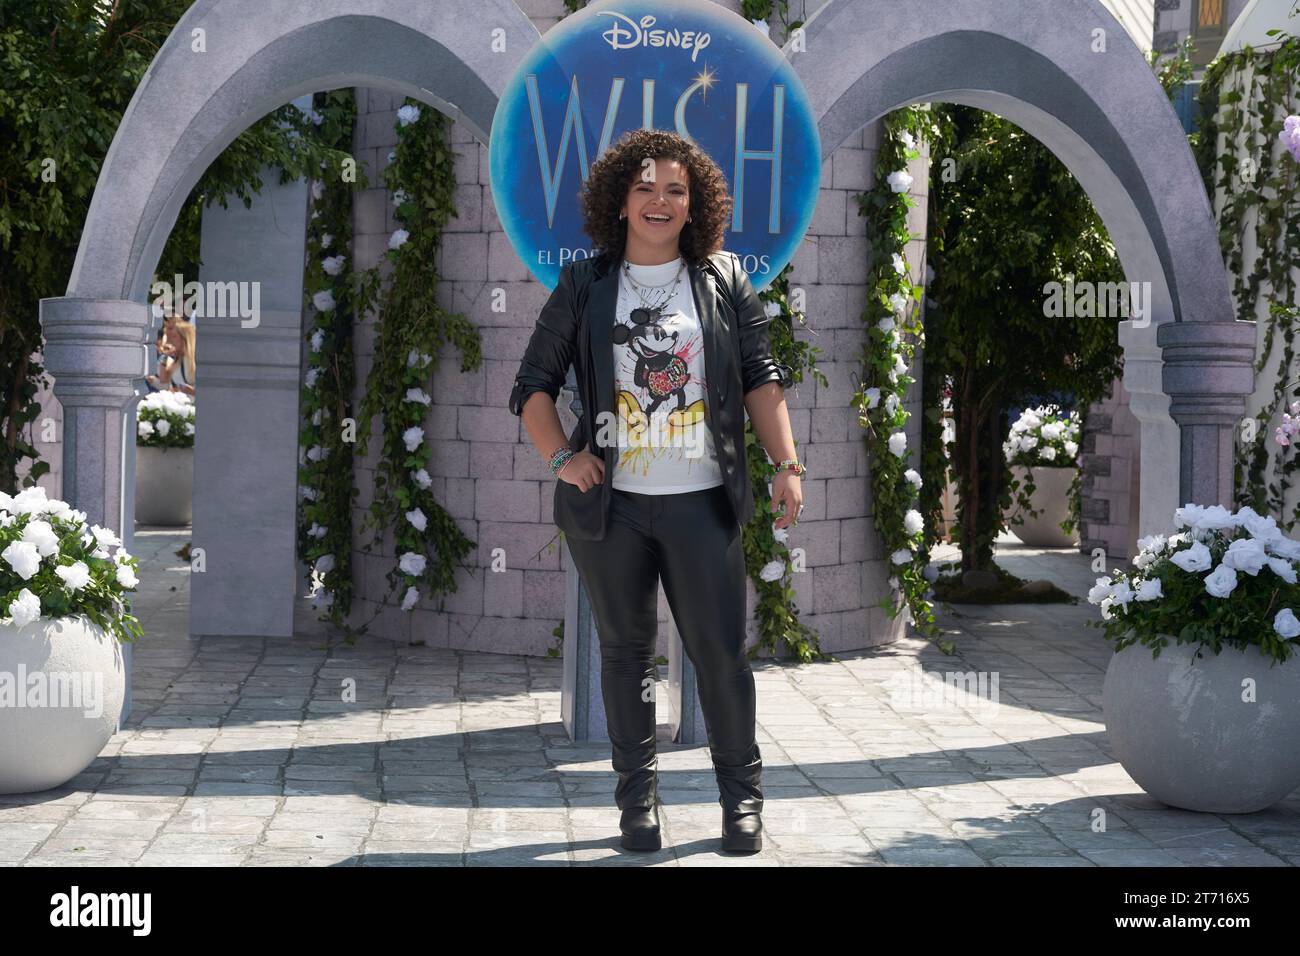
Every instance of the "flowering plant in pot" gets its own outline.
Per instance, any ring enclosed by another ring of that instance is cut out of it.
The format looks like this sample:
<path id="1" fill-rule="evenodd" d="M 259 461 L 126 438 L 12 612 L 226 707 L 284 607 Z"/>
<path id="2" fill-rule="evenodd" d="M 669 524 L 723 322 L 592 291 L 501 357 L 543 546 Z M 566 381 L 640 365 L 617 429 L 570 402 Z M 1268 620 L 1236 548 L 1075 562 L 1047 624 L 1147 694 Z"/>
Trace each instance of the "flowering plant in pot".
<path id="1" fill-rule="evenodd" d="M 1025 410 L 1012 426 L 1003 450 L 1012 473 L 1011 490 L 1019 507 L 1006 520 L 1024 544 L 1034 547 L 1070 547 L 1076 543 L 1078 485 L 1079 473 L 1076 462 L 1079 447 L 1080 419 L 1077 412 L 1065 413 L 1055 404 Z"/>
<path id="2" fill-rule="evenodd" d="M 1300 783 L 1300 664 L 1288 663 L 1300 634 L 1299 542 L 1284 536 L 1274 519 L 1245 507 L 1234 513 L 1221 506 L 1186 505 L 1175 513 L 1176 532 L 1142 538 L 1131 568 L 1098 579 L 1087 598 L 1101 608 L 1102 620 L 1093 622 L 1115 646 L 1102 689 L 1105 720 L 1115 755 L 1131 777 L 1151 795 L 1170 805 L 1209 812 L 1238 813 L 1260 810 L 1289 795 Z"/>
<path id="3" fill-rule="evenodd" d="M 87 522 L 87 516 L 35 486 L 13 497 L 0 492 L 0 793 L 30 792 L 60 785 L 82 771 L 97 756 L 115 729 L 125 694 L 125 675 L 119 642 L 136 640 L 142 633 L 138 620 L 128 610 L 126 593 L 136 589 L 138 564 L 111 530 Z"/>
<path id="4" fill-rule="evenodd" d="M 141 399 L 137 409 L 138 418 L 136 444 L 136 519 L 145 525 L 184 526 L 192 520 L 192 493 L 195 422 L 195 402 L 191 396 L 179 391 L 157 391 Z"/>

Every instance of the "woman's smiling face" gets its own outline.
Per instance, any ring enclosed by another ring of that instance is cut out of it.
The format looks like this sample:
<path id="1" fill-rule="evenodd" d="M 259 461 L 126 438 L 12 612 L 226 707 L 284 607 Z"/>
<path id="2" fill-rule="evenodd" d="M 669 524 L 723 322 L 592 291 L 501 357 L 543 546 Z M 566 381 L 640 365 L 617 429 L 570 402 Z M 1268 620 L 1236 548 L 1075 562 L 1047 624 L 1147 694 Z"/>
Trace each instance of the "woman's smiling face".
<path id="1" fill-rule="evenodd" d="M 629 247 L 661 249 L 666 246 L 676 247 L 679 236 L 689 214 L 689 180 L 686 167 L 677 160 L 657 159 L 647 162 L 629 187 L 622 210 L 627 215 Z"/>

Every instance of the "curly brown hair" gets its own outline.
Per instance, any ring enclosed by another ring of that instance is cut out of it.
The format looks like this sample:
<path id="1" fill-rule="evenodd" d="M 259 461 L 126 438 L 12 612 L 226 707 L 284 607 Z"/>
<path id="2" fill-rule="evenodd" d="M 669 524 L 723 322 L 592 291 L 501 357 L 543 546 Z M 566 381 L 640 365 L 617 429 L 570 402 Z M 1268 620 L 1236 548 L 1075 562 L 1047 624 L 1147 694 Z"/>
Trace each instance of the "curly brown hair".
<path id="1" fill-rule="evenodd" d="M 579 199 L 586 234 L 590 237 L 597 252 L 618 257 L 623 254 L 628 230 L 627 220 L 619 218 L 620 210 L 634 181 L 640 176 L 644 159 L 676 160 L 686 169 L 689 188 L 690 222 L 683 225 L 679 238 L 681 257 L 695 264 L 722 248 L 733 210 L 733 202 L 723 172 L 706 152 L 674 132 L 642 128 L 628 131 L 607 149 L 593 164 Z"/>

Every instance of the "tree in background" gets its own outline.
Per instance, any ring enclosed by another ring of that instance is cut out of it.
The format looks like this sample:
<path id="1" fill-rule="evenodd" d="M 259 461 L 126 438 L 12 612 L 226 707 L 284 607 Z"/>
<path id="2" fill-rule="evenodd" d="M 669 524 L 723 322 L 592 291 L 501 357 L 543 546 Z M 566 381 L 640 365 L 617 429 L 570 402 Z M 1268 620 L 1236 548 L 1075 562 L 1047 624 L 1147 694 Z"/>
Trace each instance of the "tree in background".
<path id="1" fill-rule="evenodd" d="M 925 330 L 926 409 L 937 408 L 944 383 L 950 381 L 955 428 L 951 462 L 959 497 L 955 537 L 962 550 L 962 571 L 993 570 L 993 541 L 1005 529 L 1004 512 L 1011 503 L 1011 476 L 1001 450 L 1008 431 L 1007 410 L 1055 393 L 1073 394 L 1081 411 L 1104 395 L 1123 367 L 1115 316 L 1049 317 L 1047 284 L 1122 282 L 1124 277 L 1112 243 L 1089 198 L 1067 169 L 1045 146 L 1004 118 L 968 106 L 934 105 L 938 133 L 933 145 L 929 224 L 929 260 L 934 270 Z M 933 540 L 935 491 L 943 487 L 942 456 L 928 455 L 925 485 L 931 491 L 926 539 Z M 938 441 L 937 416 L 926 415 L 926 441 Z"/>
<path id="2" fill-rule="evenodd" d="M 49 470 L 23 432 L 42 412 L 36 395 L 47 380 L 34 354 L 43 349 L 38 310 L 40 298 L 64 295 L 100 168 L 121 118 L 154 56 L 191 0 L 0 0 L 0 262 L 0 491 L 16 492 L 20 465 L 29 459 L 28 486 Z M 199 226 L 203 207 L 217 201 L 224 207 L 232 195 L 249 207 L 267 166 L 281 168 L 281 183 L 299 179 L 335 156 L 323 143 L 311 119 L 287 104 L 252 125 L 211 164 L 184 204 L 155 274 L 195 276 L 198 268 Z"/>

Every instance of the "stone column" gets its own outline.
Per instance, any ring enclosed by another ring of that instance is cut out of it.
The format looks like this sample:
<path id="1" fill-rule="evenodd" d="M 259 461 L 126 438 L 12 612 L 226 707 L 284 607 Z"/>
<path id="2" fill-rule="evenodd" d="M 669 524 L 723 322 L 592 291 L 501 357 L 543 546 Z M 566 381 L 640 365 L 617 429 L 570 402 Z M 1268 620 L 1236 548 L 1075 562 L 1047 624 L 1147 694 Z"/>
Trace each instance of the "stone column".
<path id="1" fill-rule="evenodd" d="M 190 635 L 292 637 L 296 594 L 303 590 L 296 553 L 296 521 L 302 302 L 308 188 L 305 182 L 278 185 L 278 169 L 263 172 L 264 187 L 248 209 L 235 202 L 227 210 L 215 205 L 204 209 L 201 238 L 202 284 L 237 283 L 257 292 L 258 312 L 253 319 L 230 313 L 198 317 L 198 372 L 192 546 L 204 549 L 205 570 L 192 574 Z"/>
<path id="2" fill-rule="evenodd" d="M 1156 337 L 1164 358 L 1163 385 L 1171 399 L 1170 414 L 1180 427 L 1179 503 L 1234 507 L 1234 444 L 1237 430 L 1246 414 L 1245 400 L 1253 388 L 1253 366 L 1256 337 L 1255 323 L 1235 320 L 1206 322 L 1181 321 L 1161 324 Z"/>
<path id="3" fill-rule="evenodd" d="M 113 530 L 131 554 L 134 509 L 131 494 L 134 472 L 135 383 L 147 373 L 150 347 L 145 342 L 151 309 L 143 302 L 62 297 L 40 300 L 40 320 L 45 341 L 44 364 L 54 380 L 53 391 L 63 408 L 62 461 L 62 497 L 74 508 L 86 512 L 88 521 Z M 118 723 L 119 731 L 131 708 L 131 646 L 122 644 L 127 691 Z"/>
<path id="4" fill-rule="evenodd" d="M 1140 425 L 1139 452 L 1140 461 L 1138 537 L 1171 533 L 1175 509 L 1185 502 L 1180 496 L 1178 469 L 1180 436 L 1178 426 L 1170 416 L 1170 397 L 1164 390 L 1162 353 L 1156 342 L 1157 331 L 1161 326 L 1155 323 L 1136 329 L 1130 319 L 1118 324 L 1118 337 L 1124 351 L 1123 385 L 1129 396 L 1129 406 Z"/>

